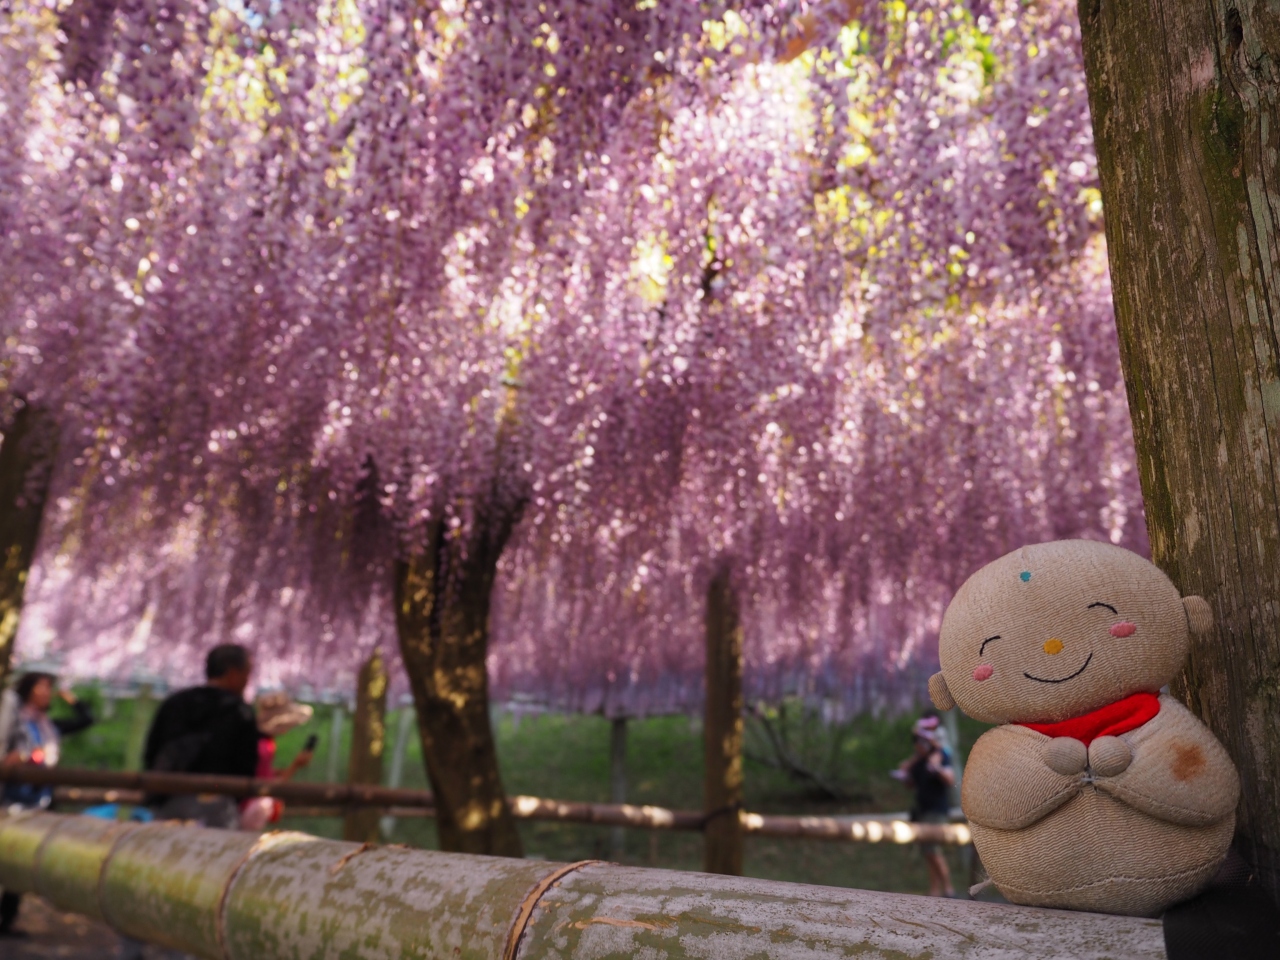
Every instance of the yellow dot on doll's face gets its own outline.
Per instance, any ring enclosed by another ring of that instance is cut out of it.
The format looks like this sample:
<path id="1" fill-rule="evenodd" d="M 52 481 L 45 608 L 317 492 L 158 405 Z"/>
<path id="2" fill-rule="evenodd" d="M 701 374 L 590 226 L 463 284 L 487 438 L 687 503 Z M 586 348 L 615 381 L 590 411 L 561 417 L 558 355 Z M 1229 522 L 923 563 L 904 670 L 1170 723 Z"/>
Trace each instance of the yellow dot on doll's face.
<path id="1" fill-rule="evenodd" d="M 1055 655 L 1061 652 L 1064 648 L 1063 642 L 1056 638 L 1051 638 L 1044 643 L 1043 648 L 1046 653 L 1051 655 Z"/>

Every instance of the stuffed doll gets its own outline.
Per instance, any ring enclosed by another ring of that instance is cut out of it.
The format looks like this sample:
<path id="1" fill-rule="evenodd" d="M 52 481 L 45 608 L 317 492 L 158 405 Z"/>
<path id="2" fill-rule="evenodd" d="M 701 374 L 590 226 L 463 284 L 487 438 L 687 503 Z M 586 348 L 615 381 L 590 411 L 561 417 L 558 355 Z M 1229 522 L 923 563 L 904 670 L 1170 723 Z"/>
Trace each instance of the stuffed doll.
<path id="1" fill-rule="evenodd" d="M 1112 544 L 1075 540 L 1023 547 L 983 567 L 962 586 L 946 610 L 940 632 L 940 672 L 929 680 L 930 695 L 939 710 L 958 706 L 973 718 L 996 724 L 974 744 L 963 778 L 962 803 L 980 857 L 997 889 L 1013 903 L 1149 916 L 1197 893 L 1217 871 L 1232 839 L 1239 788 L 1238 776 L 1223 746 L 1182 704 L 1159 691 L 1182 669 L 1192 634 L 1208 632 L 1213 622 L 1207 602 L 1198 597 L 1181 598 L 1170 580 L 1149 561 Z"/>

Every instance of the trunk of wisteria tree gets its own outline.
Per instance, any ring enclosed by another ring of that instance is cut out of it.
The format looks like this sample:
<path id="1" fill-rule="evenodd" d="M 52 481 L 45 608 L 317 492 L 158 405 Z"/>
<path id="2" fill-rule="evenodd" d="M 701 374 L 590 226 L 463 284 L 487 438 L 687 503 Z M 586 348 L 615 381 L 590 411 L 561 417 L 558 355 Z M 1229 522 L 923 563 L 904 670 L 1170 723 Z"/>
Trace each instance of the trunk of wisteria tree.
<path id="1" fill-rule="evenodd" d="M 440 846 L 447 851 L 521 857 L 522 844 L 502 787 L 490 719 L 486 662 L 491 600 L 498 560 L 519 515 L 518 509 L 477 517 L 472 534 L 464 544 L 451 537 L 444 523 L 434 523 L 424 551 L 397 564 L 395 601 L 400 647 L 416 705 L 425 765 L 435 795 Z"/>
<path id="2" fill-rule="evenodd" d="M 1227 746 L 1243 778 L 1237 843 L 1275 893 L 1280 887 L 1280 562 L 1280 60 L 1280 18 L 1264 0 L 1080 0 L 1083 44 L 1103 194 L 1118 327 L 1154 559 L 1185 593 L 1205 595 L 1214 609 L 1215 635 L 1197 640 L 1176 690 Z"/>
<path id="3" fill-rule="evenodd" d="M 712 578 L 707 592 L 704 744 L 705 756 L 705 789 L 704 868 L 706 872 L 731 875 L 743 875 L 743 833 L 739 815 L 743 805 L 743 777 L 742 750 L 744 730 L 742 680 L 742 657 L 743 635 L 739 619 L 738 599 L 726 571 Z"/>
<path id="4" fill-rule="evenodd" d="M 386 739 L 385 720 L 388 678 L 381 652 L 375 652 L 359 671 L 348 772 L 348 782 L 354 784 L 381 785 Z M 344 820 L 343 840 L 372 844 L 378 840 L 379 811 L 373 807 L 346 813 Z"/>
<path id="5" fill-rule="evenodd" d="M 48 492 L 56 441 L 56 424 L 46 412 L 24 403 L 18 410 L 0 445 L 0 687 L 9 673 L 14 643 L 18 628 L 26 582 L 38 542 L 45 503 Z"/>

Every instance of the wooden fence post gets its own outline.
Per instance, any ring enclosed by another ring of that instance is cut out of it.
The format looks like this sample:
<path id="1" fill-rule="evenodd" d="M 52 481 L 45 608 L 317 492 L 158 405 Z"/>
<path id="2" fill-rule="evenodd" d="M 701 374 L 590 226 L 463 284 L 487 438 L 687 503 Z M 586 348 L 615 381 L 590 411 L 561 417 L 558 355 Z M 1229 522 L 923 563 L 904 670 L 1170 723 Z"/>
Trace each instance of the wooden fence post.
<path id="1" fill-rule="evenodd" d="M 610 736 L 610 802 L 614 804 L 622 804 L 626 802 L 626 761 L 627 717 L 617 717 L 611 719 Z M 625 827 L 613 827 L 610 833 L 610 856 L 614 861 L 621 862 L 625 852 Z"/>
<path id="2" fill-rule="evenodd" d="M 386 736 L 385 723 L 387 676 L 381 652 L 376 650 L 359 672 L 347 782 L 354 784 L 381 785 L 383 758 Z M 355 842 L 373 843 L 378 841 L 379 811 L 374 808 L 348 812 L 344 820 L 344 839 Z"/>
<path id="3" fill-rule="evenodd" d="M 330 728 L 326 759 L 326 781 L 330 783 L 339 782 L 341 770 L 341 746 L 346 712 L 344 704 L 339 698 L 333 705 L 330 717 Z"/>
<path id="4" fill-rule="evenodd" d="M 145 683 L 140 685 L 132 704 L 132 712 L 125 748 L 124 769 L 128 771 L 140 771 L 143 767 L 146 740 L 152 720 L 158 708 L 158 704 L 152 695 L 153 689 L 151 685 Z"/>
<path id="5" fill-rule="evenodd" d="M 713 578 L 708 588 L 706 614 L 706 687 L 704 727 L 705 785 L 704 871 L 712 873 L 740 876 L 743 871 L 743 831 L 740 819 L 743 802 L 742 744 L 743 740 L 742 631 L 738 615 L 738 600 L 725 569 Z"/>
<path id="6" fill-rule="evenodd" d="M 409 739 L 415 726 L 415 709 L 411 700 L 406 704 L 401 706 L 397 713 L 396 732 L 391 757 L 387 786 L 394 789 L 402 786 L 405 762 Z M 380 821 L 380 832 L 384 838 L 389 838 L 396 826 L 396 818 L 391 815 L 383 815 Z"/>

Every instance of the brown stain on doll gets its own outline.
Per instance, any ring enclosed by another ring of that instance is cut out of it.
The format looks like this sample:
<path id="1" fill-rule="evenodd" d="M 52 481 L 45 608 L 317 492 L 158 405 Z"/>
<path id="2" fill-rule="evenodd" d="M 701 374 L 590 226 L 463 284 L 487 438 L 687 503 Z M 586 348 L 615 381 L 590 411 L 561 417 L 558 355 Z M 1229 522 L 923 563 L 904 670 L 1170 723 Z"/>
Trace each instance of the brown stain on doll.
<path id="1" fill-rule="evenodd" d="M 1206 765 L 1206 759 L 1200 746 L 1195 744 L 1174 744 L 1173 749 L 1175 757 L 1171 767 L 1171 772 L 1176 780 L 1185 782 L 1199 775 Z"/>

